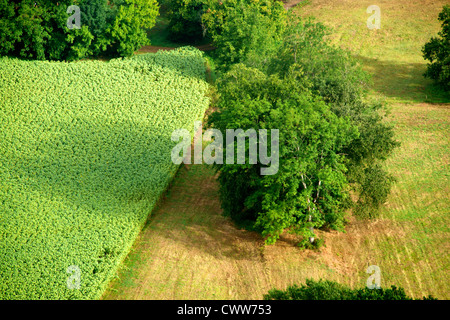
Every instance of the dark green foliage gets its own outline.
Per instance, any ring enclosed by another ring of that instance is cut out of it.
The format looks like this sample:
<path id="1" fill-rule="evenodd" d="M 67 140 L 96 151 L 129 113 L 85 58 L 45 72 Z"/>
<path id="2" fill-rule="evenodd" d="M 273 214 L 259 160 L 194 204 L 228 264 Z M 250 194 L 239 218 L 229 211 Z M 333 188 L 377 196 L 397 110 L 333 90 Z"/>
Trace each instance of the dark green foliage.
<path id="1" fill-rule="evenodd" d="M 110 41 L 106 33 L 108 27 L 114 19 L 114 11 L 108 4 L 108 0 L 85 0 L 80 4 L 81 20 L 84 25 L 88 26 L 89 32 L 92 34 L 93 38 L 90 48 L 92 56 L 97 56 L 106 51 Z"/>
<path id="2" fill-rule="evenodd" d="M 226 70 L 230 68 L 233 63 L 244 63 L 249 66 L 261 68 L 268 63 L 270 58 L 275 54 L 275 50 L 281 42 L 281 38 L 286 22 L 285 18 L 286 14 L 281 1 L 263 0 L 226 0 L 222 1 L 212 1 L 202 18 L 208 32 L 217 48 L 215 53 L 218 63 L 219 70 Z"/>
<path id="3" fill-rule="evenodd" d="M 129 56 L 140 47 L 148 43 L 145 30 L 153 26 L 158 12 L 158 6 L 156 0 L 123 0 L 111 1 L 103 0 L 59 1 L 55 3 L 51 1 L 38 1 L 30 0 L 9 2 L 5 0 L 0 0 L 0 13 L 2 18 L 0 22 L 0 55 L 16 56 L 27 59 L 48 60 L 75 60 L 87 57 L 95 57 L 100 55 L 119 56 Z M 67 9 L 72 4 L 79 5 L 81 14 L 81 29 L 67 29 L 67 23 L 68 18 Z"/>
<path id="4" fill-rule="evenodd" d="M 108 4 L 108 0 L 84 0 L 80 6 L 81 15 L 81 19 L 85 25 L 89 26 L 89 30 L 93 36 L 98 37 L 104 34 L 107 28 L 113 17 L 113 10 Z"/>
<path id="5" fill-rule="evenodd" d="M 213 0 L 168 0 L 163 2 L 168 6 L 169 24 L 172 40 L 182 42 L 199 42 L 205 37 L 210 37 L 217 48 L 216 53 L 219 70 L 227 70 L 232 63 L 237 63 L 251 60 L 255 62 L 264 61 L 269 52 L 269 48 L 274 48 L 275 43 L 279 41 L 285 21 L 285 11 L 281 1 L 265 0 L 225 0 L 221 1 Z"/>
<path id="6" fill-rule="evenodd" d="M 325 26 L 312 20 L 303 21 L 293 15 L 289 15 L 288 22 L 283 43 L 278 54 L 273 59 L 271 65 L 267 67 L 269 73 L 284 74 L 293 63 L 299 64 L 307 77 L 312 83 L 312 91 L 324 99 L 338 116 L 349 118 L 358 129 L 360 135 L 341 151 L 348 158 L 347 170 L 347 176 L 354 189 L 360 197 L 356 212 L 359 216 L 371 217 L 375 216 L 379 206 L 385 202 L 390 189 L 393 178 L 383 170 L 381 162 L 386 159 L 399 144 L 394 139 L 393 128 L 384 121 L 385 110 L 383 105 L 377 102 L 366 102 L 367 89 L 370 79 L 348 52 L 331 45 L 327 39 L 330 32 Z"/>
<path id="7" fill-rule="evenodd" d="M 288 287 L 285 291 L 274 289 L 270 290 L 268 294 L 264 295 L 264 300 L 414 300 L 406 295 L 403 288 L 394 286 L 386 289 L 370 289 L 366 288 L 360 289 L 351 289 L 334 281 L 322 280 L 316 281 L 311 279 L 307 279 L 305 284 L 300 285 L 302 286 L 295 285 Z M 438 300 L 431 296 L 423 297 L 422 300 Z"/>
<path id="8" fill-rule="evenodd" d="M 336 152 L 358 137 L 357 129 L 347 119 L 337 117 L 325 103 L 311 94 L 301 72 L 293 67 L 282 79 L 275 75 L 269 76 L 258 70 L 240 64 L 235 66 L 219 80 L 218 86 L 221 98 L 218 104 L 218 109 L 210 118 L 210 123 L 222 132 L 228 129 L 279 129 L 279 170 L 276 174 L 261 176 L 261 164 L 254 165 L 249 164 L 247 152 L 245 165 L 221 165 L 219 179 L 221 186 L 221 197 L 224 210 L 229 216 L 256 220 L 256 226 L 260 227 L 268 243 L 274 243 L 285 229 L 308 237 L 312 236 L 309 227 L 319 228 L 326 225 L 335 229 L 342 229 L 344 220 L 344 206 L 349 195 L 344 156 Z M 225 154 L 228 147 L 224 146 Z"/>
<path id="9" fill-rule="evenodd" d="M 208 0 L 167 0 L 166 2 L 169 9 L 168 16 L 170 20 L 169 27 L 170 33 L 172 40 L 182 42 L 190 41 L 191 42 L 197 42 L 201 40 L 205 34 L 204 33 L 204 29 L 202 23 L 202 15 L 206 9 Z"/>
<path id="10" fill-rule="evenodd" d="M 150 44 L 145 31 L 155 25 L 156 17 L 158 14 L 158 5 L 156 0 L 118 0 L 114 1 L 117 8 L 114 21 L 107 29 L 107 33 L 111 39 L 111 50 L 113 55 L 124 56 L 129 56 L 141 46 Z"/>
<path id="11" fill-rule="evenodd" d="M 0 52 L 1 55 L 13 55 L 29 59 L 37 59 L 41 60 L 51 58 L 59 60 L 64 51 L 65 41 L 65 34 L 64 27 L 68 16 L 65 11 L 70 4 L 68 0 L 60 1 L 58 6 L 49 1 L 35 1 L 31 0 L 19 1 L 10 1 L 2 0 L 0 3 L 0 14 L 2 18 L 0 24 L 0 35 L 1 33 Z"/>
<path id="12" fill-rule="evenodd" d="M 428 67 L 425 76 L 434 80 L 442 85 L 446 90 L 450 90 L 450 6 L 443 6 L 443 9 L 438 18 L 442 25 L 442 30 L 438 33 L 439 37 L 434 37 L 427 43 L 425 45 L 422 50 L 424 59 L 429 61 Z"/>
<path id="13" fill-rule="evenodd" d="M 365 93 L 369 80 L 369 76 L 359 68 L 355 61 L 351 58 L 349 53 L 337 47 L 332 46 L 327 37 L 332 31 L 320 23 L 315 23 L 312 19 L 302 20 L 293 14 L 289 14 L 287 18 L 287 26 L 285 30 L 282 43 L 268 70 L 271 73 L 279 73 L 283 74 L 289 70 L 289 66 L 295 63 L 301 65 L 305 73 L 313 83 L 313 91 L 323 97 L 325 101 L 341 105 L 350 104 L 355 101 L 361 101 L 361 96 Z"/>
<path id="14" fill-rule="evenodd" d="M 14 5 L 8 4 L 9 0 L 0 0 L 0 54 L 2 56 L 12 51 L 16 42 L 19 41 L 20 37 L 22 33 L 20 29 L 16 27 L 16 25 L 14 21 L 15 13 Z"/>
<path id="15" fill-rule="evenodd" d="M 368 76 L 348 53 L 331 45 L 327 38 L 329 31 L 322 25 L 309 20 L 305 21 L 278 11 L 276 4 L 266 6 L 256 1 L 244 2 L 231 0 L 215 6 L 211 11 L 204 14 L 203 18 L 217 47 L 217 61 L 223 71 L 229 70 L 218 82 L 219 99 L 217 112 L 211 116 L 210 124 L 224 132 L 228 129 L 255 129 L 264 128 L 280 130 L 280 157 L 279 172 L 272 176 L 260 176 L 260 165 L 250 165 L 247 158 L 246 165 L 223 165 L 219 166 L 222 204 L 225 213 L 237 220 L 252 220 L 267 238 L 267 243 L 273 243 L 284 230 L 303 235 L 304 240 L 301 245 L 309 247 L 319 247 L 308 243 L 308 237 L 314 237 L 313 228 L 326 228 L 344 230 L 344 211 L 352 206 L 359 217 L 375 217 L 380 206 L 385 202 L 393 180 L 383 169 L 382 163 L 398 145 L 394 138 L 393 128 L 384 121 L 385 112 L 383 104 L 367 101 Z M 349 196 L 352 190 L 359 199 L 354 203 Z"/>
<path id="16" fill-rule="evenodd" d="M 288 287 L 285 291 L 274 289 L 270 290 L 268 294 L 264 295 L 264 300 L 351 300 L 351 290 L 338 283 L 326 280 L 315 281 L 311 279 L 307 279 L 305 284 L 300 285 L 302 286 L 295 285 Z"/>

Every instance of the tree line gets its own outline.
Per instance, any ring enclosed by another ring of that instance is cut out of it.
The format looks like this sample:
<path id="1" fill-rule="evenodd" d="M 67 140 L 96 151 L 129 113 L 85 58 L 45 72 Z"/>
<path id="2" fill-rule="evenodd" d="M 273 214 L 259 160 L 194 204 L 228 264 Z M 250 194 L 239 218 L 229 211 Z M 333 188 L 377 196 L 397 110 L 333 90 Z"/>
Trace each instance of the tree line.
<path id="1" fill-rule="evenodd" d="M 65 60 L 70 61 L 90 57 L 116 57 L 132 55 L 137 49 L 149 43 L 146 30 L 153 27 L 158 14 L 159 6 L 156 0 L 61 0 L 57 2 L 48 0 L 0 0 L 0 56 L 14 56 L 26 59 L 49 60 Z M 68 29 L 67 24 L 68 17 L 67 8 L 73 5 L 80 7 L 81 21 L 81 28 Z"/>

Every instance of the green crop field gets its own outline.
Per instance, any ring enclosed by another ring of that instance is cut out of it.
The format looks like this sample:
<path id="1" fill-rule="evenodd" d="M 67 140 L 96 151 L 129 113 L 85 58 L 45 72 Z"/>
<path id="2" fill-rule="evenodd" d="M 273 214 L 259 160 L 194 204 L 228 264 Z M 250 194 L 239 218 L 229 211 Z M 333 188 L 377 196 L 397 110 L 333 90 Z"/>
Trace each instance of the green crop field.
<path id="1" fill-rule="evenodd" d="M 127 59 L 117 59 L 106 62 L 100 61 L 60 62 L 24 61 L 7 58 L 0 59 L 0 209 L 0 299 L 92 299 L 99 298 L 129 250 L 151 211 L 177 170 L 170 157 L 172 148 L 177 143 L 170 140 L 174 129 L 184 128 L 193 130 L 193 122 L 202 118 L 210 100 L 204 95 L 209 87 L 205 80 L 205 63 L 201 52 L 191 48 L 182 48 L 173 51 L 142 55 Z M 80 290 L 69 290 L 74 285 L 79 285 Z"/>

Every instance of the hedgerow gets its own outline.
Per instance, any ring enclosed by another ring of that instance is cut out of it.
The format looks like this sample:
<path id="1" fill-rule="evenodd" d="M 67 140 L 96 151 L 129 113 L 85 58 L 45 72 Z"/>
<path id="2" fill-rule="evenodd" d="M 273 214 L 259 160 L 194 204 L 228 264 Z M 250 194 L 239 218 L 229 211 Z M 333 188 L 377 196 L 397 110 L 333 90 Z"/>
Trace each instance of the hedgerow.
<path id="1" fill-rule="evenodd" d="M 370 289 L 366 287 L 362 288 L 352 289 L 346 286 L 336 282 L 322 279 L 318 281 L 311 279 L 307 279 L 305 284 L 289 286 L 286 290 L 273 289 L 263 296 L 264 300 L 414 300 L 413 298 L 407 296 L 403 288 L 394 286 L 393 285 L 389 288 Z M 416 300 L 438 300 L 430 295 L 415 299 Z"/>
<path id="2" fill-rule="evenodd" d="M 183 48 L 177 50 L 103 62 L 99 61 L 63 62 L 26 61 L 8 58 L 0 60 L 0 299 L 95 299 L 100 297 L 122 261 L 127 254 L 153 207 L 178 168 L 171 162 L 171 151 L 175 143 L 170 138 L 173 131 L 180 128 L 193 129 L 193 122 L 202 118 L 209 103 L 206 93 L 208 85 L 204 80 L 205 70 L 202 54 L 194 48 Z M 73 275 L 66 270 L 73 265 L 80 268 L 80 289 L 68 289 L 67 280 Z"/>

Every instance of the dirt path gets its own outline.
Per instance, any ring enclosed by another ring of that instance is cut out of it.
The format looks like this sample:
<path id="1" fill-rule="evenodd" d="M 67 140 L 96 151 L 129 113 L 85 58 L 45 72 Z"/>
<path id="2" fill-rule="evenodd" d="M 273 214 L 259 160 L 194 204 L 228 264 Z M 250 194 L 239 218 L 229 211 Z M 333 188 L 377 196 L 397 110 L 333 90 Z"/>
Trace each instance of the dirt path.
<path id="1" fill-rule="evenodd" d="M 239 276 L 243 273 L 255 274 L 260 278 L 264 278 L 264 260 L 260 251 L 263 241 L 258 234 L 235 228 L 232 222 L 221 215 L 220 203 L 217 194 L 217 185 L 214 174 L 209 166 L 183 166 L 164 201 L 154 213 L 136 243 L 125 264 L 129 271 L 124 270 L 120 275 L 121 281 L 115 283 L 112 290 L 108 290 L 104 299 L 205 299 L 224 298 L 235 299 L 243 296 L 260 297 L 261 288 L 256 292 L 249 284 L 242 283 L 250 278 Z M 267 290 L 267 282 L 262 286 Z"/>
<path id="2" fill-rule="evenodd" d="M 284 2 L 284 6 L 286 10 L 287 10 L 291 9 L 296 6 L 304 0 L 293 0 L 291 1 L 282 1 Z"/>

